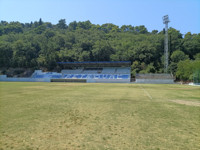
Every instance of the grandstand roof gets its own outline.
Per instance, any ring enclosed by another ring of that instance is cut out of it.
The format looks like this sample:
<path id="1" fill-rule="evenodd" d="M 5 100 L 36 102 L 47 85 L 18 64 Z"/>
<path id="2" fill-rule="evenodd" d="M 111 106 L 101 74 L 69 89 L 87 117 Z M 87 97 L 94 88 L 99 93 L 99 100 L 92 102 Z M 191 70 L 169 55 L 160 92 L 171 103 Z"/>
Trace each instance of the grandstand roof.
<path id="1" fill-rule="evenodd" d="M 77 67 L 77 66 L 84 67 L 130 67 L 131 63 L 130 61 L 96 61 L 94 62 L 56 62 L 59 64 L 66 66 L 70 66 L 74 67 L 72 66 Z"/>

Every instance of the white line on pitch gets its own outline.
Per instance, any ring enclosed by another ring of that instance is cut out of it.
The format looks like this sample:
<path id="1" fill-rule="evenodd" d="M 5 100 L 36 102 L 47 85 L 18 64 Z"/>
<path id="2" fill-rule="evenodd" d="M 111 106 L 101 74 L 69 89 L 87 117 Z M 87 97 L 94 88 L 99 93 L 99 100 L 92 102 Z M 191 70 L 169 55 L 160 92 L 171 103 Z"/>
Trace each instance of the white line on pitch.
<path id="1" fill-rule="evenodd" d="M 147 92 L 149 91 L 147 91 L 140 85 L 141 88 L 147 96 L 151 99 L 152 99 L 152 96 Z"/>

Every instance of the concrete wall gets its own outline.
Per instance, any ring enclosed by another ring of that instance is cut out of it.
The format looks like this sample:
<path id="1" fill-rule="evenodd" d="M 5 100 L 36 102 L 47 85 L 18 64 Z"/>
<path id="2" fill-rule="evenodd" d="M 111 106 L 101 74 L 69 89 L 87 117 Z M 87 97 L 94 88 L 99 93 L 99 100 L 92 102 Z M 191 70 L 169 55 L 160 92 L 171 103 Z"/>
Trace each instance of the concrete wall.
<path id="1" fill-rule="evenodd" d="M 51 82 L 77 82 L 86 83 L 87 82 L 86 79 L 51 79 Z"/>
<path id="2" fill-rule="evenodd" d="M 173 84 L 174 82 L 174 80 L 172 79 L 136 79 L 136 81 L 134 82 L 139 83 L 145 83 L 158 84 Z"/>
<path id="3" fill-rule="evenodd" d="M 130 83 L 130 79 L 87 79 L 87 83 Z"/>
<path id="4" fill-rule="evenodd" d="M 15 82 L 51 82 L 51 79 L 49 78 L 9 78 L 5 75 L 0 75 L 0 81 Z M 130 83 L 130 79 L 87 79 L 87 83 Z M 83 80 L 85 80 L 84 78 Z"/>
<path id="5" fill-rule="evenodd" d="M 0 81 L 15 82 L 50 82 L 50 78 L 9 78 L 5 75 L 0 75 Z"/>

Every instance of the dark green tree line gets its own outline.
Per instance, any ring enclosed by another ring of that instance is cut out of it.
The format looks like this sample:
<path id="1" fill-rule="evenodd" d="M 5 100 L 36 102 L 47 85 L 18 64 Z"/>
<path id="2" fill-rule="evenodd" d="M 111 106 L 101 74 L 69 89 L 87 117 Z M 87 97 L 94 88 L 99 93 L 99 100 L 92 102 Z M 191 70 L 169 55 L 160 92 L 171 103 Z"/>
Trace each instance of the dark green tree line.
<path id="1" fill-rule="evenodd" d="M 98 25 L 93 24 L 89 21 L 78 22 L 76 21 L 67 24 L 65 19 L 60 19 L 56 25 L 54 25 L 49 22 L 45 22 L 41 19 L 37 21 L 29 23 L 12 22 L 0 21 L 0 68 L 16 68 L 16 67 L 37 69 L 44 68 L 48 70 L 52 70 L 58 67 L 56 62 L 63 61 L 131 61 L 132 65 L 132 73 L 133 77 L 137 73 L 159 73 L 163 72 L 164 36 L 164 31 L 153 30 L 152 32 L 148 32 L 147 28 L 143 25 L 140 26 L 124 25 L 120 27 L 116 25 L 109 23 Z M 178 72 L 180 67 L 180 63 L 187 60 L 192 61 L 199 61 L 200 57 L 200 34 L 192 34 L 189 32 L 184 36 L 177 30 L 173 28 L 169 28 L 169 40 L 170 54 L 169 52 L 170 66 L 169 71 L 181 78 Z"/>

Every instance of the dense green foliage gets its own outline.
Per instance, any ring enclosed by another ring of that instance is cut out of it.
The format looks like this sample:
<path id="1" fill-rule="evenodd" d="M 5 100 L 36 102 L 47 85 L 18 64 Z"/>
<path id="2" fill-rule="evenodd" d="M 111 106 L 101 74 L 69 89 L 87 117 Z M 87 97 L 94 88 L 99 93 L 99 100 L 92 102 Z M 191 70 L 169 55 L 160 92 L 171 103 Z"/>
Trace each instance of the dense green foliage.
<path id="1" fill-rule="evenodd" d="M 198 60 L 193 61 L 187 60 L 183 61 L 180 61 L 178 64 L 178 68 L 176 74 L 179 79 L 184 80 L 193 80 L 193 77 L 194 73 L 199 72 L 200 72 L 200 61 Z"/>
<path id="2" fill-rule="evenodd" d="M 58 67 L 56 62 L 65 61 L 131 61 L 132 65 L 132 74 L 139 73 L 137 72 L 148 73 L 163 72 L 163 60 L 164 38 L 164 31 L 159 32 L 156 30 L 149 32 L 144 25 L 138 26 L 124 25 L 120 27 L 110 23 L 99 25 L 92 24 L 90 21 L 78 22 L 74 21 L 67 25 L 65 19 L 58 20 L 58 24 L 54 25 L 48 22 L 43 22 L 41 18 L 39 21 L 28 23 L 12 22 L 0 21 L 0 68 L 18 68 L 16 67 L 27 68 L 52 70 Z M 200 60 L 200 34 L 192 34 L 189 32 L 183 37 L 179 31 L 170 27 L 169 32 L 170 62 L 170 67 L 169 71 L 176 75 L 177 69 L 177 64 L 181 61 L 188 59 L 193 60 Z"/>

